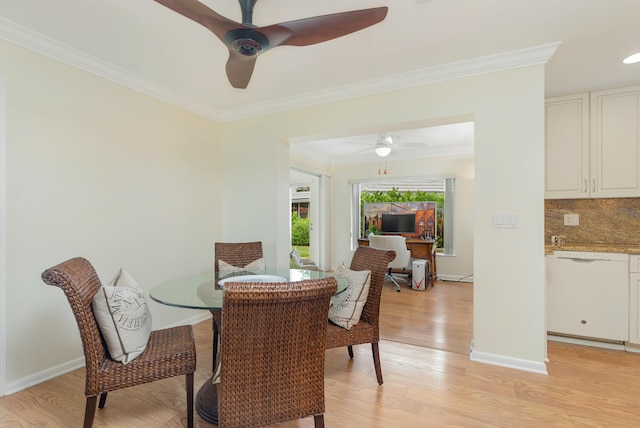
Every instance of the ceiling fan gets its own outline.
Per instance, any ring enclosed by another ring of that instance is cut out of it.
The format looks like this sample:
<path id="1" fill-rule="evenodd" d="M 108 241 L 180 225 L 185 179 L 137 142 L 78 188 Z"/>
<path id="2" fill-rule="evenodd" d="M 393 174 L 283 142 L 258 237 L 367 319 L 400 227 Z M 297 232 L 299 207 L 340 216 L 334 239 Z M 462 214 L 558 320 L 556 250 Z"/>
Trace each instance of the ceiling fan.
<path id="1" fill-rule="evenodd" d="M 385 157 L 391 153 L 392 148 L 393 144 L 393 140 L 392 136 L 387 135 L 385 136 L 380 136 L 377 141 L 375 145 L 375 149 L 374 150 L 377 155 L 381 157 Z"/>
<path id="2" fill-rule="evenodd" d="M 281 45 L 304 46 L 316 44 L 340 37 L 363 29 L 382 21 L 387 16 L 388 7 L 381 7 L 324 15 L 261 27 L 253 25 L 253 9 L 257 0 L 238 0 L 242 11 L 242 23 L 238 23 L 222 16 L 197 0 L 155 0 L 155 1 L 204 26 L 226 45 L 229 50 L 229 57 L 226 64 L 227 77 L 233 87 L 243 89 L 247 87 L 253 73 L 257 57 L 271 49 Z"/>
<path id="3" fill-rule="evenodd" d="M 380 134 L 373 147 L 375 154 L 380 157 L 385 157 L 394 152 L 400 149 L 405 150 L 409 149 L 410 147 L 414 149 L 424 149 L 430 145 L 426 142 L 400 142 L 396 141 L 400 139 L 398 135 Z M 361 151 L 370 151 L 370 146 L 369 148 Z M 364 144 L 370 145 L 370 143 L 366 143 Z"/>

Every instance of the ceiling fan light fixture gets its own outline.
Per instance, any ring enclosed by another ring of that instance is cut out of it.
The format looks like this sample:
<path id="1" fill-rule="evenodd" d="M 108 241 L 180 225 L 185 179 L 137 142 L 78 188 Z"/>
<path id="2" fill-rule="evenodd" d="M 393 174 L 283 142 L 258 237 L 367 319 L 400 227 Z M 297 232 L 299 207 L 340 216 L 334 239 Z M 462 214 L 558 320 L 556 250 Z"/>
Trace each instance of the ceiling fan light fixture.
<path id="1" fill-rule="evenodd" d="M 390 136 L 381 135 L 376 142 L 375 151 L 378 156 L 383 157 L 389 155 L 391 151 L 391 147 L 393 143 L 393 138 Z"/>
<path id="2" fill-rule="evenodd" d="M 381 157 L 384 157 L 390 154 L 391 150 L 391 147 L 385 146 L 379 146 L 375 148 L 375 150 L 376 154 Z"/>

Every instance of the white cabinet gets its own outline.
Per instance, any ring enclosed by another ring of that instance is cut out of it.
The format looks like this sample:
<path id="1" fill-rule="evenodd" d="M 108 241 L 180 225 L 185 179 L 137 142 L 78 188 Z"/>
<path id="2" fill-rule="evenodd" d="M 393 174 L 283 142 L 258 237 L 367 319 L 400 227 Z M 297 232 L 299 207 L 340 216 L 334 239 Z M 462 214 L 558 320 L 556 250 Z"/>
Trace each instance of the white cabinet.
<path id="1" fill-rule="evenodd" d="M 593 197 L 635 197 L 640 196 L 640 86 L 635 87 L 595 92 L 591 93 L 591 173 L 593 186 L 591 192 Z"/>
<path id="2" fill-rule="evenodd" d="M 629 313 L 630 317 L 629 330 L 629 342 L 633 344 L 640 345 L 640 255 L 630 255 L 630 262 L 629 278 L 630 284 L 630 294 Z"/>
<path id="3" fill-rule="evenodd" d="M 567 198 L 583 198 L 589 196 L 589 93 L 572 96 L 552 98 L 547 99 L 545 105 L 545 197 L 558 199 Z"/>
<path id="4" fill-rule="evenodd" d="M 627 88 L 594 92 L 587 94 L 546 99 L 545 108 L 545 199 L 580 198 L 629 197 L 640 197 L 640 86 Z"/>

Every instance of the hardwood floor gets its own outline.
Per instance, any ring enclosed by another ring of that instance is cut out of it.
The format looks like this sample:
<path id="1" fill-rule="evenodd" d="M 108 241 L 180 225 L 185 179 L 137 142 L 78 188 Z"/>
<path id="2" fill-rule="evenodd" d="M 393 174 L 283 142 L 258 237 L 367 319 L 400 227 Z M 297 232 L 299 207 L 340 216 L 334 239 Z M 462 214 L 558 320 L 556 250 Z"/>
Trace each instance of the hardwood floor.
<path id="1" fill-rule="evenodd" d="M 638 427 L 640 420 L 640 354 L 549 342 L 548 376 L 471 362 L 468 355 L 471 309 L 460 302 L 456 315 L 451 302 L 455 293 L 470 299 L 470 284 L 437 282 L 436 287 L 425 292 L 414 292 L 405 287 L 398 294 L 393 286 L 385 287 L 382 303 L 386 313 L 382 320 L 385 339 L 379 345 L 385 385 L 377 386 L 370 347 L 364 345 L 354 347 L 354 360 L 349 360 L 346 349 L 333 349 L 326 352 L 326 402 L 325 425 L 329 427 L 412 427 Z M 0 398 L 0 427 L 68 427 L 81 426 L 84 410 L 84 370 L 80 369 L 9 396 Z M 183 378 L 175 378 L 111 393 L 105 408 L 97 411 L 94 427 L 180 427 L 186 425 Z M 198 357 L 197 387 L 211 374 L 211 321 L 205 321 L 195 326 Z M 311 417 L 274 426 L 278 428 L 313 427 Z M 440 349 L 402 343 L 396 340 L 410 340 L 414 330 L 421 334 L 421 345 L 432 344 Z M 196 415 L 196 427 L 212 427 Z M 430 333 L 430 328 L 441 332 Z"/>
<path id="2" fill-rule="evenodd" d="M 398 276 L 402 291 L 398 293 L 395 287 L 390 281 L 386 280 L 381 301 L 380 322 L 380 335 L 381 339 L 465 354 L 469 354 L 471 341 L 473 337 L 473 284 L 464 282 L 449 282 L 437 281 L 436 286 L 423 291 L 415 291 L 410 288 L 410 283 L 402 280 L 403 276 Z"/>

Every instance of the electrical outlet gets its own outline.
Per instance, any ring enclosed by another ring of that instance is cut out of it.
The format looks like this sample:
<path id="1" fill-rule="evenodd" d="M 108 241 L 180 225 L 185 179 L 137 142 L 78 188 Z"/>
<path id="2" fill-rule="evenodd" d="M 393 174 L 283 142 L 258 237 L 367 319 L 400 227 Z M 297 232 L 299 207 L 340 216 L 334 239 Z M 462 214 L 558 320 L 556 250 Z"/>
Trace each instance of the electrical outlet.
<path id="1" fill-rule="evenodd" d="M 552 236 L 551 237 L 551 244 L 553 245 L 557 245 L 558 243 L 558 236 L 554 235 Z"/>
<path id="2" fill-rule="evenodd" d="M 578 226 L 579 224 L 579 214 L 564 214 L 564 225 L 567 226 Z"/>

